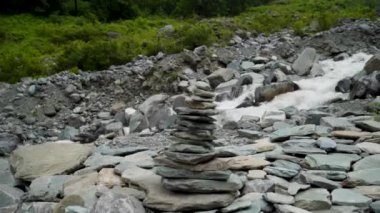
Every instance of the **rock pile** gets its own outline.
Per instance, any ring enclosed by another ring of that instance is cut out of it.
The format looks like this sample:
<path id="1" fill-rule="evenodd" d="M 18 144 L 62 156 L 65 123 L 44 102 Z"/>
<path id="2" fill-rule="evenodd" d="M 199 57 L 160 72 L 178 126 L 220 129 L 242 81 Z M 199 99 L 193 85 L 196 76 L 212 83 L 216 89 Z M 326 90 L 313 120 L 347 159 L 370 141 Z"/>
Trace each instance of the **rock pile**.
<path id="1" fill-rule="evenodd" d="M 156 171 L 157 174 L 163 177 L 162 182 L 164 188 L 172 191 L 186 193 L 232 193 L 236 192 L 242 187 L 242 183 L 238 176 L 233 174 L 228 170 L 209 170 L 206 168 L 197 169 L 196 165 L 201 165 L 211 161 L 215 158 L 216 154 L 213 142 L 214 138 L 214 131 L 216 127 L 213 116 L 217 114 L 214 102 L 214 94 L 209 84 L 204 82 L 198 81 L 192 90 L 192 96 L 186 99 L 186 103 L 187 107 L 179 107 L 175 109 L 178 114 L 177 130 L 172 133 L 173 139 L 173 143 L 162 153 L 168 161 L 174 162 L 176 166 L 172 164 L 159 166 Z"/>

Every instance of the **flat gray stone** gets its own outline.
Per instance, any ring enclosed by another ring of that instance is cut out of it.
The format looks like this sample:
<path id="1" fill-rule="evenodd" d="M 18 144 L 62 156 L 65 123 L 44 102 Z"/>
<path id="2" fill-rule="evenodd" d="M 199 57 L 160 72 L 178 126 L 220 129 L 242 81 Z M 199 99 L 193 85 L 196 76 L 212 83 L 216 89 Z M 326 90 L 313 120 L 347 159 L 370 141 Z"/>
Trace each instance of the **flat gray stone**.
<path id="1" fill-rule="evenodd" d="M 348 173 L 348 181 L 355 184 L 356 185 L 380 185 L 380 168 L 374 168 L 372 169 L 367 169 L 359 170 Z"/>
<path id="2" fill-rule="evenodd" d="M 358 186 L 352 189 L 362 194 L 375 200 L 380 200 L 380 186 Z"/>
<path id="3" fill-rule="evenodd" d="M 84 163 L 85 166 L 88 167 L 94 168 L 95 170 L 99 170 L 106 167 L 114 166 L 120 163 L 123 159 L 123 157 L 115 156 L 103 155 L 96 153 L 95 153 L 87 159 Z"/>
<path id="4" fill-rule="evenodd" d="M 231 192 L 235 192 L 242 188 L 243 184 L 238 176 L 232 174 L 229 179 L 226 181 L 205 180 L 195 179 L 163 179 L 162 183 L 164 188 L 173 191 L 177 192 L 196 193 L 210 193 Z"/>
<path id="5" fill-rule="evenodd" d="M 0 158 L 0 184 L 6 184 L 4 185 L 14 186 L 18 183 L 17 182 L 12 173 L 11 170 L 8 160 L 4 158 Z"/>
<path id="6" fill-rule="evenodd" d="M 375 201 L 377 202 L 373 202 L 370 206 L 371 210 L 375 213 L 380 213 L 380 201 Z"/>
<path id="7" fill-rule="evenodd" d="M 238 131 L 238 135 L 241 137 L 243 137 L 251 139 L 258 139 L 262 137 L 264 135 L 261 132 L 247 129 L 239 129 Z"/>
<path id="8" fill-rule="evenodd" d="M 2 184 L 0 184 L 0 208 L 9 206 L 17 204 L 19 204 L 20 201 L 21 203 L 21 199 L 24 193 L 20 189 L 14 188 L 10 186 Z"/>
<path id="9" fill-rule="evenodd" d="M 296 182 L 292 182 L 288 184 L 288 188 L 287 193 L 291 195 L 295 195 L 301 190 L 305 190 L 310 188 L 311 187 L 310 185 L 300 184 Z"/>
<path id="10" fill-rule="evenodd" d="M 146 168 L 149 169 L 154 167 L 155 165 L 155 161 L 154 163 L 153 157 L 157 156 L 157 152 L 149 150 L 141 152 L 125 156 L 123 160 L 122 159 L 121 164 L 128 163 L 132 163 L 142 168 Z"/>
<path id="11" fill-rule="evenodd" d="M 65 213 L 90 213 L 90 210 L 84 207 L 78 206 L 69 206 L 65 208 Z"/>
<path id="12" fill-rule="evenodd" d="M 208 81 L 209 81 L 211 86 L 214 88 L 215 88 L 220 84 L 224 82 L 226 82 L 232 79 L 234 75 L 234 71 L 230 69 L 220 68 L 208 76 L 207 77 Z"/>
<path id="13" fill-rule="evenodd" d="M 171 212 L 176 211 L 191 211 L 204 210 L 217 209 L 228 206 L 234 201 L 235 197 L 233 194 L 229 193 L 203 194 L 191 194 L 177 193 L 167 190 L 162 186 L 161 181 L 161 177 L 157 175 L 152 171 L 140 168 L 136 166 L 132 165 L 123 172 L 122 176 L 123 180 L 129 184 L 133 184 L 138 186 L 142 188 L 147 192 L 147 196 L 143 203 L 145 207 L 146 206 L 150 208 L 162 211 L 167 211 Z"/>
<path id="14" fill-rule="evenodd" d="M 1 133 L 0 136 L 0 156 L 6 156 L 10 155 L 12 151 L 16 149 L 19 143 L 20 145 L 21 141 L 16 135 L 14 135 L 6 133 Z"/>
<path id="15" fill-rule="evenodd" d="M 337 145 L 337 143 L 333 140 L 327 137 L 321 137 L 317 140 L 317 144 L 319 147 L 320 148 L 328 152 L 334 151 L 336 149 Z"/>
<path id="16" fill-rule="evenodd" d="M 215 148 L 216 156 L 217 157 L 228 157 L 243 156 L 247 156 L 256 154 L 257 150 L 253 147 L 252 146 L 248 146 L 242 145 L 244 146 L 227 146 L 217 147 Z"/>
<path id="17" fill-rule="evenodd" d="M 252 203 L 252 201 L 246 200 L 239 200 L 237 199 L 230 205 L 221 209 L 220 212 L 223 213 L 235 212 L 243 209 L 247 209 L 251 207 Z"/>
<path id="18" fill-rule="evenodd" d="M 28 193 L 28 200 L 33 201 L 55 202 L 60 200 L 59 196 L 63 194 L 63 184 L 72 178 L 72 176 L 66 175 L 60 175 L 58 176 L 45 176 L 37 178 L 33 180 L 30 186 L 30 189 Z"/>
<path id="19" fill-rule="evenodd" d="M 330 170 L 345 171 L 349 171 L 351 167 L 351 163 L 358 161 L 361 157 L 357 155 L 353 154 L 343 154 L 337 153 L 335 154 L 324 155 L 320 154 L 315 154 L 306 156 L 305 160 L 311 168 L 311 169 L 318 170 Z"/>
<path id="20" fill-rule="evenodd" d="M 310 135 L 314 134 L 316 130 L 316 126 L 314 125 L 306 125 L 302 126 L 299 126 L 283 129 L 278 130 L 270 134 L 270 139 L 275 142 L 282 141 L 289 139 L 292 136 L 303 136 Z"/>
<path id="21" fill-rule="evenodd" d="M 111 147 L 107 145 L 104 144 L 97 147 L 96 152 L 97 152 L 103 155 L 120 156 L 124 156 L 132 154 L 139 152 L 148 150 L 148 148 L 146 147 L 141 146 L 133 147 Z"/>
<path id="22" fill-rule="evenodd" d="M 166 178 L 177 179 L 193 179 L 214 180 L 219 180 L 224 181 L 228 180 L 232 172 L 227 170 L 228 171 L 210 171 L 196 172 L 185 170 L 176 169 L 168 167 L 156 167 L 155 170 L 156 174 Z"/>
<path id="23" fill-rule="evenodd" d="M 318 154 L 326 154 L 326 151 L 316 147 L 316 143 L 315 140 L 309 139 L 292 139 L 294 140 L 289 140 L 283 143 L 282 144 L 283 152 L 287 154 L 292 154 L 292 155 L 296 154 L 299 155 Z"/>
<path id="24" fill-rule="evenodd" d="M 141 202 L 132 196 L 131 196 L 124 194 L 114 193 L 110 191 L 102 195 L 97 201 L 93 209 L 94 210 L 90 212 L 97 213 L 112 213 L 116 212 L 135 213 L 144 213 L 146 212 Z"/>
<path id="25" fill-rule="evenodd" d="M 325 189 L 312 188 L 302 192 L 298 193 L 295 197 L 295 202 L 294 206 L 304 209 L 312 211 L 315 210 L 319 210 L 330 209 L 331 205 L 331 202 L 329 198 L 330 197 L 330 193 Z"/>
<path id="26" fill-rule="evenodd" d="M 296 206 L 286 205 L 275 205 L 276 208 L 278 213 L 311 213 L 311 212 L 300 208 L 294 207 Z"/>
<path id="27" fill-rule="evenodd" d="M 341 181 L 346 179 L 347 177 L 347 173 L 343 171 L 339 171 L 323 170 L 307 170 L 309 171 L 305 171 L 305 173 L 319 176 L 332 180 L 337 181 Z"/>
<path id="28" fill-rule="evenodd" d="M 65 174 L 77 168 L 93 153 L 94 147 L 89 145 L 76 144 L 72 143 L 45 143 L 45 144 L 25 146 L 16 149 L 12 154 L 9 160 L 11 165 L 15 170 L 15 177 L 23 180 L 30 181 L 38 177 L 44 176 Z"/>
<path id="29" fill-rule="evenodd" d="M 354 145 L 338 144 L 337 145 L 335 151 L 336 153 L 340 153 L 357 154 L 361 154 L 361 152 L 362 152 L 360 148 Z"/>
<path id="30" fill-rule="evenodd" d="M 380 154 L 376 154 L 378 155 L 373 155 L 365 157 L 362 159 L 356 162 L 353 166 L 353 170 L 360 170 L 376 168 L 380 168 Z"/>
<path id="31" fill-rule="evenodd" d="M 248 180 L 263 179 L 264 179 L 267 174 L 265 171 L 259 170 L 249 170 L 247 176 Z"/>
<path id="32" fill-rule="evenodd" d="M 368 207 L 369 205 L 372 201 L 372 199 L 363 195 L 356 191 L 348 189 L 337 189 L 331 192 L 332 199 L 332 204 L 343 205 L 361 207 Z"/>
<path id="33" fill-rule="evenodd" d="M 293 196 L 292 196 L 276 193 L 269 192 L 264 195 L 265 200 L 271 203 L 278 204 L 294 204 L 295 201 Z"/>
<path id="34" fill-rule="evenodd" d="M 324 126 L 330 127 L 334 130 L 352 130 L 356 129 L 354 124 L 350 122 L 346 119 L 345 118 L 329 117 L 324 117 L 322 118 L 321 119 L 321 125 Z"/>
<path id="35" fill-rule="evenodd" d="M 329 190 L 340 188 L 341 186 L 340 184 L 330 180 L 321 176 L 313 175 L 305 173 L 301 173 L 300 178 L 303 182 L 308 184 Z"/>
<path id="36" fill-rule="evenodd" d="M 275 167 L 280 167 L 292 170 L 299 171 L 303 168 L 299 165 L 300 164 L 295 163 L 285 160 L 278 160 L 274 161 L 271 165 Z"/>
<path id="37" fill-rule="evenodd" d="M 214 152 L 201 154 L 189 153 L 183 153 L 177 152 L 165 151 L 164 154 L 170 159 L 176 162 L 190 165 L 194 165 L 206 162 L 211 160 L 215 157 L 215 153 Z"/>
<path id="38" fill-rule="evenodd" d="M 289 179 L 295 176 L 299 173 L 297 170 L 295 170 L 279 167 L 265 167 L 264 170 L 266 173 L 277 176 L 284 178 Z"/>
<path id="39" fill-rule="evenodd" d="M 380 144 L 368 142 L 364 142 L 356 144 L 357 148 L 358 147 L 364 152 L 371 154 L 380 154 Z"/>
<path id="40" fill-rule="evenodd" d="M 189 144 L 183 143 L 174 143 L 169 146 L 169 151 L 174 152 L 192 153 L 197 154 L 203 154 L 213 152 L 214 150 L 212 146 L 213 145 L 208 145 L 206 142 L 204 146 L 200 145 Z"/>
<path id="41" fill-rule="evenodd" d="M 373 120 L 367 120 L 365 121 L 361 121 L 356 123 L 357 126 L 361 129 L 365 131 L 372 132 L 379 132 L 380 130 L 380 122 Z"/>

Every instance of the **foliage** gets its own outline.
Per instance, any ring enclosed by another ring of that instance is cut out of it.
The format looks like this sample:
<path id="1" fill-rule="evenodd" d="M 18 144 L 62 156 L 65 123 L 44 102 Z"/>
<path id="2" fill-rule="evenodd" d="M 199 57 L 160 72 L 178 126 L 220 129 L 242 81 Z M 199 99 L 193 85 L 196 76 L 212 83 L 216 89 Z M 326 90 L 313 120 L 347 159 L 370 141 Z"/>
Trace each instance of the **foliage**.
<path id="1" fill-rule="evenodd" d="M 246 8 L 244 4 L 248 2 L 261 3 L 266 2 L 238 0 L 228 1 L 219 1 L 218 7 L 212 3 L 206 5 L 205 0 L 180 0 L 176 1 L 168 0 L 148 0 L 132 1 L 152 6 L 150 7 L 135 7 L 131 13 L 119 15 L 127 18 L 135 12 L 143 17 L 106 23 L 99 19 L 98 11 L 89 1 L 77 0 L 81 9 L 78 17 L 68 16 L 74 12 L 72 1 L 61 1 L 66 15 L 52 14 L 48 17 L 42 17 L 24 14 L 0 16 L 0 81 L 14 82 L 25 76 L 43 76 L 64 70 L 97 70 L 104 69 L 113 64 L 124 64 L 140 54 L 153 55 L 160 51 L 172 53 L 202 45 L 209 45 L 216 42 L 222 45 L 228 41 L 237 29 L 267 33 L 275 32 L 285 28 L 293 28 L 298 35 L 305 35 L 329 28 L 335 25 L 340 18 L 375 18 L 375 7 L 368 7 L 369 3 L 378 3 L 372 0 L 278 0 L 271 4 L 252 8 L 237 16 L 229 18 L 219 17 L 205 19 L 199 18 L 199 15 L 217 15 L 235 14 Z M 99 0 L 99 14 L 106 13 L 105 17 L 115 15 L 121 7 L 111 5 L 116 13 L 108 14 L 109 10 L 100 10 L 107 1 Z M 196 13 L 196 17 L 181 19 L 169 18 L 167 14 L 180 16 L 182 10 L 190 11 L 184 15 Z M 172 24 L 174 31 L 163 33 L 162 27 Z M 317 29 L 313 30 L 309 27 L 312 22 L 317 23 Z M 230 8 L 227 13 L 222 9 L 217 8 Z M 47 3 L 53 0 L 40 0 Z M 232 2 L 237 2 L 236 5 L 228 5 Z M 21 0 L 11 1 L 15 4 Z M 120 0 L 117 2 L 128 2 L 125 0 Z M 36 0 L 29 4 L 41 1 Z"/>

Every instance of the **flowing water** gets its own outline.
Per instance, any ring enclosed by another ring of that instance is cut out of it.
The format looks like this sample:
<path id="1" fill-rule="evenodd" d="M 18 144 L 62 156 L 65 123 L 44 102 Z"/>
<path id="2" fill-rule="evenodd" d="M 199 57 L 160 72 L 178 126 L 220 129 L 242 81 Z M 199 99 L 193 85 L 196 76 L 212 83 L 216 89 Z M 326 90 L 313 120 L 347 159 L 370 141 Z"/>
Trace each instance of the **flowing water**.
<path id="1" fill-rule="evenodd" d="M 295 83 L 299 85 L 300 90 L 280 95 L 276 97 L 270 102 L 262 103 L 260 106 L 254 107 L 241 108 L 235 109 L 248 95 L 254 96 L 254 92 L 258 85 L 254 85 L 244 88 L 245 90 L 243 94 L 234 100 L 218 103 L 218 109 L 223 111 L 220 116 L 221 121 L 231 120 L 238 121 L 244 115 L 258 116 L 261 117 L 265 111 L 279 110 L 289 106 L 293 106 L 299 109 L 311 109 L 322 105 L 327 102 L 337 98 L 347 98 L 347 94 L 344 94 L 335 92 L 335 87 L 339 81 L 347 77 L 352 77 L 363 69 L 365 63 L 369 60 L 371 56 L 364 53 L 358 53 L 347 59 L 342 61 L 334 61 L 331 59 L 319 62 L 321 65 L 325 73 L 323 76 L 295 81 Z"/>

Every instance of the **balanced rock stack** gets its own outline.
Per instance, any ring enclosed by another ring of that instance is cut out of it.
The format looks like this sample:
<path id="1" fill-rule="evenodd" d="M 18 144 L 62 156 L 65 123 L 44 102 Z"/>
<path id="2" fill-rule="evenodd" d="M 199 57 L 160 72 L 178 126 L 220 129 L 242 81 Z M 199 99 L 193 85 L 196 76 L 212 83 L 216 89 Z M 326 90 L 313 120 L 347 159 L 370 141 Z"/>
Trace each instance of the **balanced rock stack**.
<path id="1" fill-rule="evenodd" d="M 162 156 L 155 159 L 159 165 L 156 169 L 156 173 L 164 178 L 162 180 L 163 187 L 171 191 L 183 193 L 196 193 L 200 194 L 219 193 L 236 193 L 242 186 L 242 182 L 239 177 L 228 170 L 222 169 L 223 165 L 213 165 L 213 160 L 216 155 L 213 142 L 215 138 L 213 133 L 216 128 L 215 121 L 212 116 L 217 115 L 216 106 L 213 102 L 214 98 L 214 93 L 208 83 L 198 81 L 195 84 L 195 88 L 192 89 L 192 96 L 186 100 L 187 107 L 181 107 L 175 109 L 178 115 L 177 130 L 172 133 L 172 144 L 164 151 Z"/>

